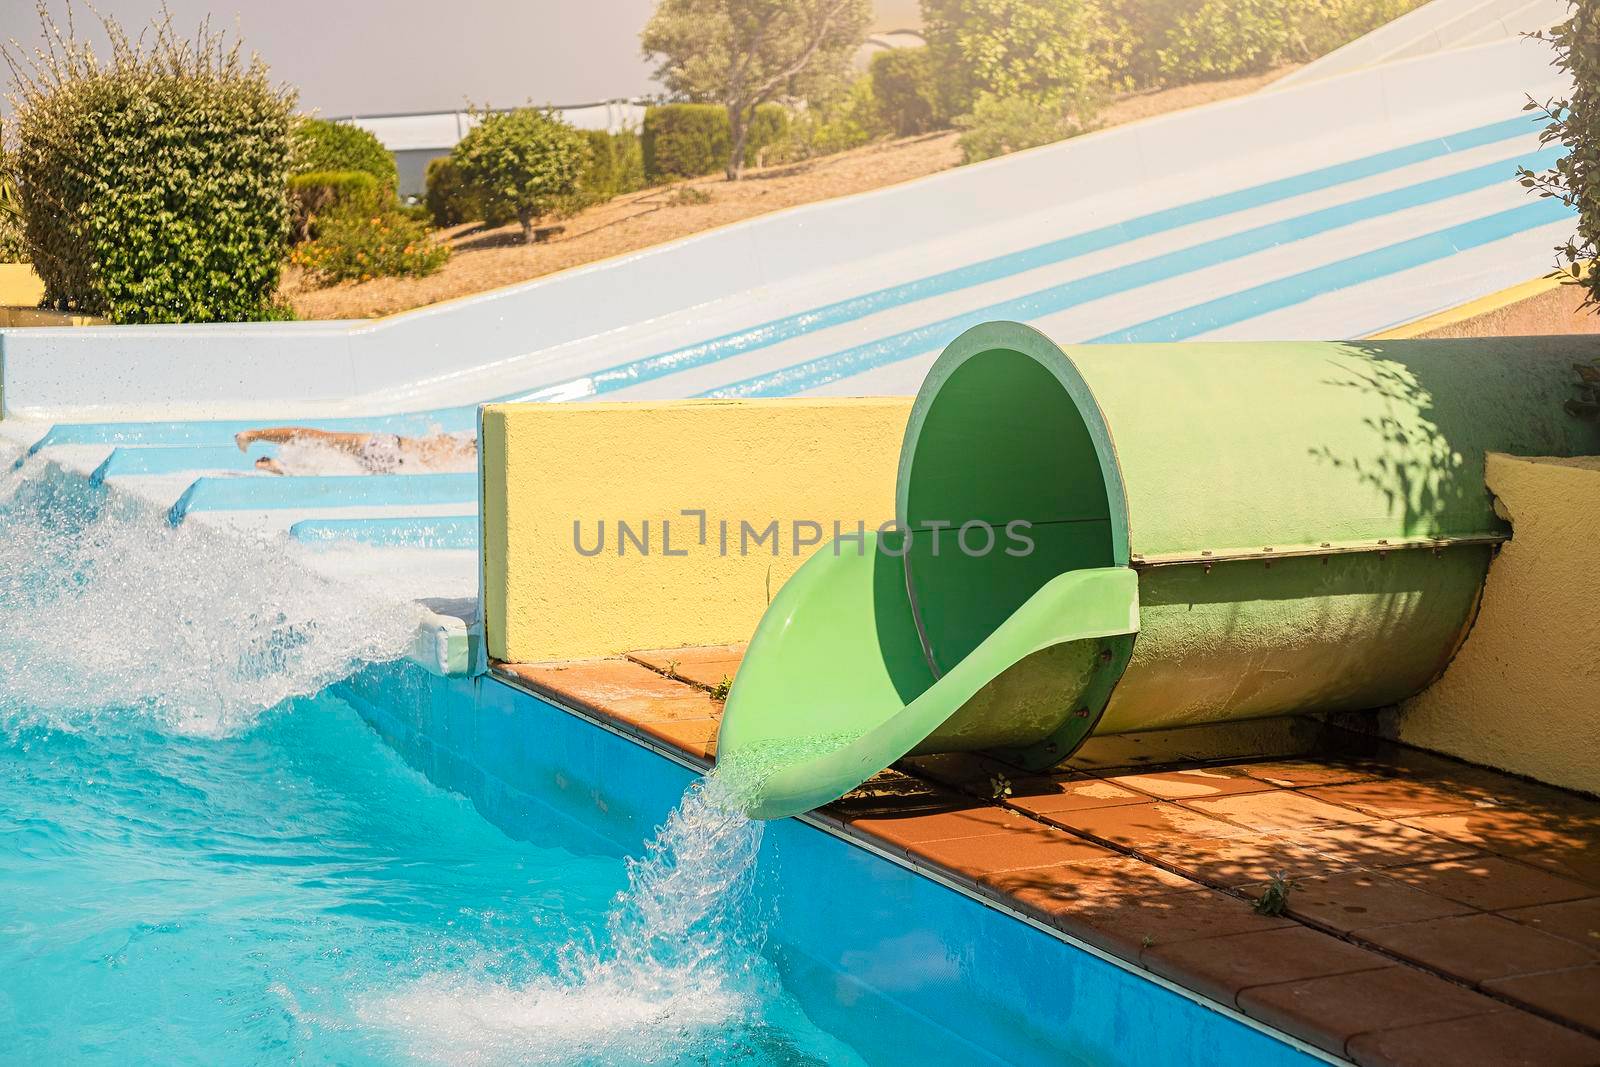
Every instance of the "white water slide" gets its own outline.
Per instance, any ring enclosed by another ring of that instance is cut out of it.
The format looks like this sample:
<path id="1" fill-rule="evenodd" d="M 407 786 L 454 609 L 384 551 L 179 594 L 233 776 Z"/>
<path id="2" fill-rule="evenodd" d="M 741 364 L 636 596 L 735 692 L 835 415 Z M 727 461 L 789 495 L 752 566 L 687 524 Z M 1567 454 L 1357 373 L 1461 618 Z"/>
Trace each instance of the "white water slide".
<path id="1" fill-rule="evenodd" d="M 1361 337 L 1545 273 L 1574 225 L 1568 208 L 1529 196 L 1515 181 L 1518 166 L 1549 167 L 1561 149 L 1540 147 L 1538 122 L 1523 106 L 1566 90 L 1546 44 L 1506 35 L 1496 41 L 1363 66 L 859 195 L 785 211 L 533 282 L 372 322 L 1 330 L 6 437 L 168 509 L 174 523 L 194 520 L 293 530 L 298 537 L 470 551 L 477 484 L 472 474 L 278 478 L 256 472 L 231 442 L 238 429 L 283 422 L 400 433 L 474 429 L 477 403 L 497 399 L 631 399 L 912 393 L 940 348 L 972 323 L 1001 317 L 1035 323 L 1055 339 L 1083 341 Z"/>

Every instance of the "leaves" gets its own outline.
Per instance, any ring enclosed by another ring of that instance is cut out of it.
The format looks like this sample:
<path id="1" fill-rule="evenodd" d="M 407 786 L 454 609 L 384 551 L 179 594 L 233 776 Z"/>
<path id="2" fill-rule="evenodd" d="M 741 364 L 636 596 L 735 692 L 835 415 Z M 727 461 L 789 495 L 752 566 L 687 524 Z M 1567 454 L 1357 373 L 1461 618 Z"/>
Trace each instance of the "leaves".
<path id="1" fill-rule="evenodd" d="M 47 47 L 30 60 L 3 49 L 11 74 L 15 151 L 7 158 L 22 202 L 27 250 L 46 288 L 46 305 L 132 323 L 234 321 L 282 316 L 275 299 L 289 217 L 285 191 L 294 93 L 270 82 L 265 66 L 204 24 L 194 38 L 179 36 L 166 12 L 137 40 L 108 17 L 101 24 L 112 45 L 108 61 L 55 25 L 41 5 L 39 11 Z"/>
<path id="2" fill-rule="evenodd" d="M 641 35 L 642 52 L 658 62 L 656 76 L 670 91 L 690 101 L 720 104 L 729 111 L 732 151 L 727 173 L 733 178 L 743 164 L 744 125 L 759 105 L 783 97 L 820 98 L 847 79 L 851 55 L 863 43 L 871 15 L 871 0 L 662 0 Z"/>
<path id="3" fill-rule="evenodd" d="M 520 217 L 526 236 L 534 220 L 553 211 L 563 199 L 573 196 L 589 161 L 590 145 L 581 133 L 551 113 L 533 107 L 485 115 L 451 153 L 463 181 L 482 191 L 488 206 L 501 205 Z"/>
<path id="4" fill-rule="evenodd" d="M 1539 102 L 1530 97 L 1523 109 L 1541 114 L 1548 122 L 1541 136 L 1541 144 L 1561 143 L 1570 150 L 1548 170 L 1538 174 L 1522 167 L 1517 173 L 1521 187 L 1542 198 L 1555 198 L 1578 211 L 1575 237 L 1555 249 L 1558 269 L 1567 270 L 1586 291 L 1585 308 L 1600 305 L 1600 273 L 1581 267 L 1600 255 L 1600 0 L 1574 0 L 1571 19 L 1549 31 L 1528 36 L 1551 43 L 1556 53 L 1551 65 L 1573 74 L 1572 98 Z"/>

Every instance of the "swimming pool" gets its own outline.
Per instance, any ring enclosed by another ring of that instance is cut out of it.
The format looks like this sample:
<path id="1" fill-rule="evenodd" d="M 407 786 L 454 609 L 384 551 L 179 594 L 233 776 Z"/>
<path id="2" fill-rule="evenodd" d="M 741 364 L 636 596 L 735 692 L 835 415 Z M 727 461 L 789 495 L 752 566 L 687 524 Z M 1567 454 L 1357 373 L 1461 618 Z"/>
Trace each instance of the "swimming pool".
<path id="1" fill-rule="evenodd" d="M 417 623 L 413 608 L 300 568 L 294 542 L 170 525 L 80 478 L 35 465 L 0 486 L 0 1032 L 0 1062 L 742 1064 L 1052 1063 L 1099 1067 L 1128 1063 L 1307 1064 L 1306 1053 L 1195 998 L 1041 931 L 952 887 L 801 820 L 753 824 L 709 801 L 690 770 L 589 720 L 490 677 L 441 677 L 402 657 Z"/>
<path id="2" fill-rule="evenodd" d="M 750 1063 L 850 1063 L 855 1054 L 808 1022 L 750 946 L 756 916 L 722 915 L 699 947 L 718 954 L 711 968 L 614 968 L 607 917 L 628 882 L 624 860 L 552 822 L 539 842 L 514 841 L 484 821 L 467 800 L 436 788 L 404 766 L 342 702 L 327 695 L 285 703 L 236 736 L 196 737 L 153 730 L 139 713 L 107 712 L 90 731 L 8 723 L 0 761 L 0 1019 L 10 1062 L 381 1063 L 414 1059 L 562 1062 L 676 1062 L 679 1057 Z"/>

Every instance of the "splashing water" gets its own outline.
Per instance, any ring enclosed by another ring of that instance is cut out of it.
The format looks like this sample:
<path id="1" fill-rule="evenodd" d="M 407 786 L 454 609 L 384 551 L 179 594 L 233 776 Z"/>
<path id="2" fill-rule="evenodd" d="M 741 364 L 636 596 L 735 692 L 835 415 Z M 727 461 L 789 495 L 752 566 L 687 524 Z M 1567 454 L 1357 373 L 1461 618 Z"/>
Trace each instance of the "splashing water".
<path id="1" fill-rule="evenodd" d="M 436 1062 L 568 1063 L 580 1049 L 585 1061 L 621 1064 L 674 1062 L 692 1050 L 702 1054 L 708 1044 L 728 1040 L 727 1030 L 758 1014 L 777 981 L 760 951 L 766 930 L 750 901 L 763 824 L 743 816 L 734 776 L 713 773 L 695 782 L 638 858 L 628 860 L 628 887 L 616 898 L 606 920 L 604 944 L 572 949 L 554 974 L 521 986 L 481 979 L 426 978 L 369 1004 L 361 1015 L 369 1022 L 403 1032 L 409 1053 Z"/>
<path id="2" fill-rule="evenodd" d="M 294 696 L 313 693 L 345 675 L 360 662 L 393 659 L 404 651 L 417 625 L 420 608 L 376 599 L 371 593 L 315 574 L 297 561 L 297 547 L 279 537 L 255 536 L 191 524 L 175 527 L 107 493 L 64 482 L 30 462 L 0 486 L 0 729 L 40 720 L 69 729 L 110 709 L 137 708 L 167 730 L 217 736 L 249 726 L 262 711 Z"/>

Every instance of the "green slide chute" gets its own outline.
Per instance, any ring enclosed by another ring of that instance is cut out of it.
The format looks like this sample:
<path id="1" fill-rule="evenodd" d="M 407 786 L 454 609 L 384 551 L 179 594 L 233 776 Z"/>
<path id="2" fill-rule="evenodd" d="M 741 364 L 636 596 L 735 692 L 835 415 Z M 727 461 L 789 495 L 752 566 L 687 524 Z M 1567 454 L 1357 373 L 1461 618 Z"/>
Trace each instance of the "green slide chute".
<path id="1" fill-rule="evenodd" d="M 1417 692 L 1440 674 L 1469 628 L 1494 546 L 1510 534 L 1482 483 L 1485 452 L 1564 456 L 1600 454 L 1600 429 L 1565 415 L 1572 363 L 1593 358 L 1592 338 L 1061 346 L 1018 323 L 986 323 L 956 338 L 933 365 L 913 407 L 899 464 L 894 530 L 823 546 L 778 592 L 754 635 L 725 706 L 718 760 L 744 781 L 751 813 L 766 819 L 799 813 L 836 798 L 908 753 L 992 751 L 1025 768 L 1048 768 L 1092 734 L 1187 726 L 1234 719 L 1383 707 Z"/>

